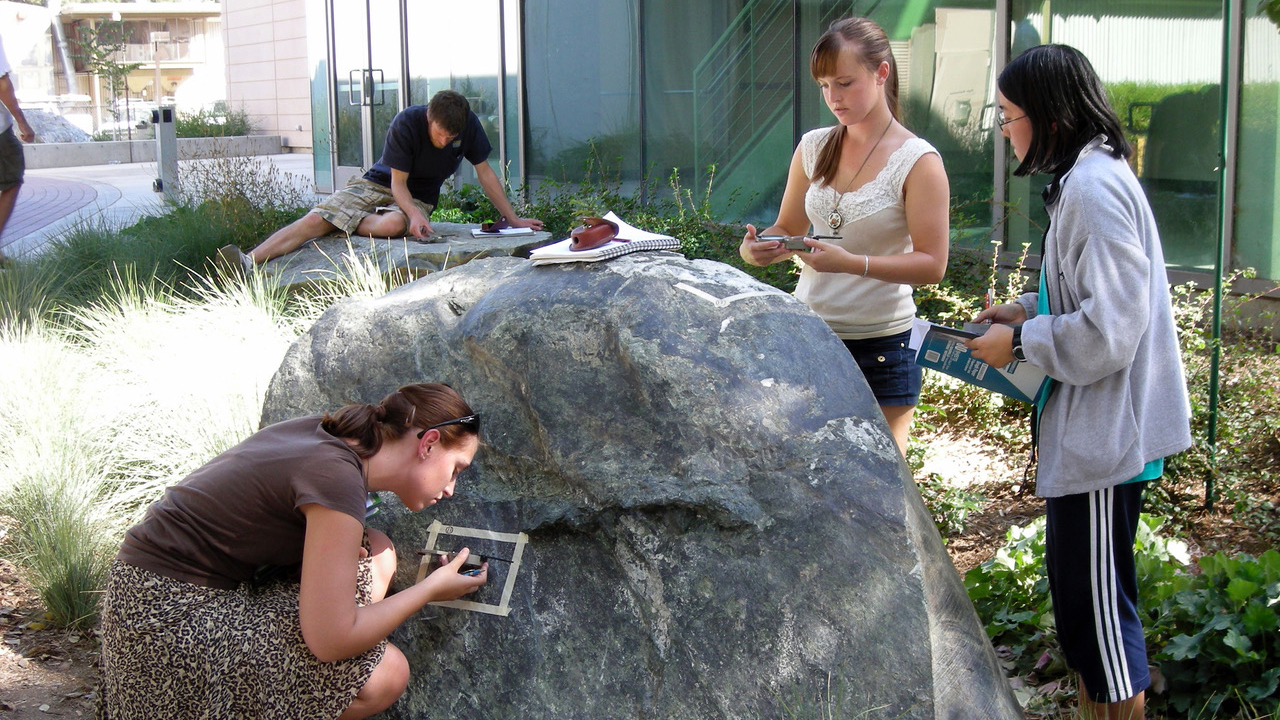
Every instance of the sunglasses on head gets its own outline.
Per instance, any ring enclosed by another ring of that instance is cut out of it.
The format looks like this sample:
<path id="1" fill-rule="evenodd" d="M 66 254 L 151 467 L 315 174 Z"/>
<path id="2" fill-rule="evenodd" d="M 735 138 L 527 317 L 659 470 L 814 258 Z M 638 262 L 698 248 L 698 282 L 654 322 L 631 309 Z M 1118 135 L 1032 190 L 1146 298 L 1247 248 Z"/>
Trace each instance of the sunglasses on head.
<path id="1" fill-rule="evenodd" d="M 461 425 L 474 433 L 478 434 L 480 425 L 479 415 L 473 414 L 434 424 L 420 431 L 417 435 L 418 439 L 422 439 L 427 431 L 451 425 Z"/>

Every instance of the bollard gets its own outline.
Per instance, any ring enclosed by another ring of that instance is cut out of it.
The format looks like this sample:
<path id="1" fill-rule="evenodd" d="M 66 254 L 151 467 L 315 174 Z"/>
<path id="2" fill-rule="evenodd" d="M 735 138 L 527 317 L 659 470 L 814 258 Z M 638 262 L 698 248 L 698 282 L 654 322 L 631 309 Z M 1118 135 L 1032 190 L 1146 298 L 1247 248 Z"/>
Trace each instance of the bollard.
<path id="1" fill-rule="evenodd" d="M 153 191 L 164 193 L 167 200 L 176 201 L 179 188 L 178 183 L 178 156 L 176 138 L 175 109 L 170 106 L 163 106 L 152 111 L 152 121 L 157 145 L 156 154 L 158 176 L 153 182 Z"/>

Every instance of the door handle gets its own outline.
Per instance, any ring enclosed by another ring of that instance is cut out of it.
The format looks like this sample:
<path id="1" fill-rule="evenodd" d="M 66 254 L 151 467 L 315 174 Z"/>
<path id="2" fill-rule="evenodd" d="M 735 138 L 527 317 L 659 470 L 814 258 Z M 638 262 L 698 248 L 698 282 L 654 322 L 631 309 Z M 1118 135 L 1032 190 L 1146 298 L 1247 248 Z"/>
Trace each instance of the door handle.
<path id="1" fill-rule="evenodd" d="M 385 104 L 384 74 L 382 70 L 377 68 L 368 70 L 370 85 L 368 96 L 370 106 L 380 106 Z M 377 73 L 377 83 L 373 82 L 373 73 Z M 374 89 L 377 90 L 375 99 Z"/>
<path id="2" fill-rule="evenodd" d="M 348 98 L 348 104 L 352 106 L 359 106 L 365 104 L 365 95 L 364 90 L 365 74 L 365 70 L 350 70 L 349 75 Z M 360 79 L 356 80 L 356 73 L 360 73 Z"/>

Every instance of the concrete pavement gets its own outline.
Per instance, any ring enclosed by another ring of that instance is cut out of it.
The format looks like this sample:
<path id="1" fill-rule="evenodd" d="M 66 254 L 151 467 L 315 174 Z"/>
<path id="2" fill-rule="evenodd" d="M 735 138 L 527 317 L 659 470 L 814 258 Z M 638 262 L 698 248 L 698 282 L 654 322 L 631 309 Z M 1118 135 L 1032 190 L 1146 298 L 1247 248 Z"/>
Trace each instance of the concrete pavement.
<path id="1" fill-rule="evenodd" d="M 13 213 L 0 238 L 0 246 L 6 256 L 18 259 L 39 251 L 46 243 L 82 223 L 99 223 L 112 227 L 125 227 L 145 216 L 163 214 L 169 208 L 162 201 L 162 195 L 153 191 L 152 182 L 158 176 L 155 162 L 27 170 Z M 312 155 L 293 153 L 260 157 L 277 166 L 282 172 L 303 177 L 309 187 L 313 181 Z"/>

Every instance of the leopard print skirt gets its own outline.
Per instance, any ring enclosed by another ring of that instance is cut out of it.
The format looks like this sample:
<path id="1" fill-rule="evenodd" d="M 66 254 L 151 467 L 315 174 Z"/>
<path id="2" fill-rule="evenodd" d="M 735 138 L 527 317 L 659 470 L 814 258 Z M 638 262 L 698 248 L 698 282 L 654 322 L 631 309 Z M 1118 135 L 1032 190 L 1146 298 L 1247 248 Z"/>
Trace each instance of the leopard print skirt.
<path id="1" fill-rule="evenodd" d="M 350 705 L 384 655 L 385 642 L 351 659 L 325 663 L 315 658 L 302 639 L 298 610 L 299 584 L 295 581 L 277 580 L 258 585 L 245 584 L 234 590 L 208 588 L 164 577 L 115 560 L 100 611 L 102 662 L 97 717 L 101 720 L 153 720 L 157 718 L 204 718 L 215 720 L 238 718 L 320 719 L 337 717 Z M 359 562 L 357 604 L 369 604 L 373 585 L 370 560 Z"/>

